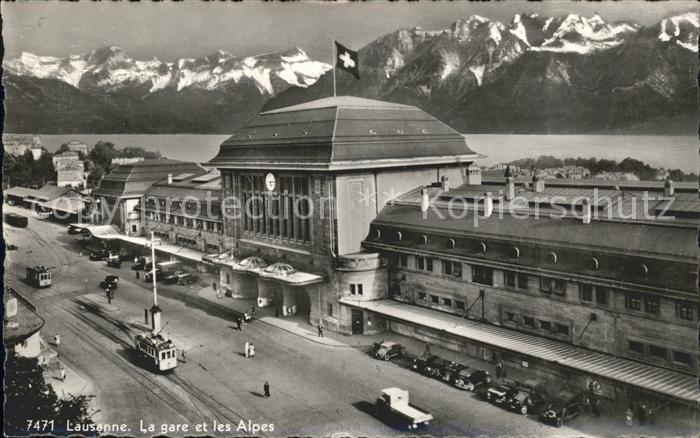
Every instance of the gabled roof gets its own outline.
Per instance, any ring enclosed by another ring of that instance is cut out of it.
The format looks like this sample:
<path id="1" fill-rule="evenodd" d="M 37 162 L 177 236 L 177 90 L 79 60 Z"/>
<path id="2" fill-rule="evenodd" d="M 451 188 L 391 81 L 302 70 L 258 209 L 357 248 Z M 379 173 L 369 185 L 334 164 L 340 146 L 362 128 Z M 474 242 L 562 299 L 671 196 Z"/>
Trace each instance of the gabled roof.
<path id="1" fill-rule="evenodd" d="M 163 159 L 164 160 L 147 160 L 121 165 L 117 167 L 104 177 L 99 186 L 92 194 L 97 197 L 104 196 L 112 197 L 127 196 L 142 196 L 151 185 L 158 181 L 166 179 L 169 174 L 176 175 L 184 173 L 195 175 L 205 174 L 206 170 L 197 163 Z"/>
<path id="2" fill-rule="evenodd" d="M 47 185 L 38 190 L 34 191 L 26 196 L 27 200 L 38 200 L 42 202 L 50 201 L 65 195 L 69 192 L 73 191 L 73 188 L 69 186 L 58 187 L 53 185 Z"/>
<path id="3" fill-rule="evenodd" d="M 455 163 L 458 158 L 469 163 L 479 156 L 469 149 L 463 136 L 451 128 L 417 107 L 347 96 L 341 96 L 321 99 L 293 106 L 261 113 L 222 144 L 219 153 L 210 163 L 221 168 L 312 169 L 340 170 L 362 168 L 373 168 Z"/>

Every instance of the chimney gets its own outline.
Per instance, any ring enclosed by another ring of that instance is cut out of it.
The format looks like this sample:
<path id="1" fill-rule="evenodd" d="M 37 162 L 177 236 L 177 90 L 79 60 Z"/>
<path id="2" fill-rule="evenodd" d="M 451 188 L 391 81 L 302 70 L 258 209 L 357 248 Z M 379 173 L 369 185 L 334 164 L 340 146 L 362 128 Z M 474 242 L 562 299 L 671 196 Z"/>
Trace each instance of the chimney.
<path id="1" fill-rule="evenodd" d="M 506 169 L 505 176 L 506 185 L 505 190 L 505 200 L 509 201 L 515 198 L 515 182 L 510 170 L 509 165 Z"/>
<path id="2" fill-rule="evenodd" d="M 467 184 L 472 185 L 482 185 L 481 173 L 481 169 L 476 166 L 469 166 L 467 169 Z"/>
<path id="3" fill-rule="evenodd" d="M 592 213 L 590 201 L 588 198 L 586 198 L 582 200 L 582 222 L 585 224 L 589 224 L 591 223 L 591 219 Z"/>
<path id="4" fill-rule="evenodd" d="M 172 184 L 173 180 L 173 176 L 170 172 L 168 175 L 167 183 L 170 184 Z"/>
<path id="5" fill-rule="evenodd" d="M 429 198 L 428 190 L 424 187 L 421 191 L 421 210 L 422 212 L 426 212 L 428 210 L 430 201 Z"/>
<path id="6" fill-rule="evenodd" d="M 450 188 L 449 183 L 449 178 L 446 176 L 442 176 L 441 179 L 441 183 L 442 191 L 444 192 L 448 192 Z"/>
<path id="7" fill-rule="evenodd" d="M 484 213 L 483 217 L 488 218 L 492 215 L 493 211 L 493 200 L 492 195 L 489 191 L 485 196 L 484 201 Z"/>
<path id="8" fill-rule="evenodd" d="M 664 196 L 666 197 L 670 197 L 674 195 L 675 190 L 674 186 L 674 182 L 669 178 L 665 180 L 664 189 Z"/>
<path id="9" fill-rule="evenodd" d="M 538 192 L 539 193 L 544 192 L 545 186 L 544 176 L 543 175 L 538 173 L 538 174 L 533 175 L 532 183 L 533 189 L 534 192 Z"/>

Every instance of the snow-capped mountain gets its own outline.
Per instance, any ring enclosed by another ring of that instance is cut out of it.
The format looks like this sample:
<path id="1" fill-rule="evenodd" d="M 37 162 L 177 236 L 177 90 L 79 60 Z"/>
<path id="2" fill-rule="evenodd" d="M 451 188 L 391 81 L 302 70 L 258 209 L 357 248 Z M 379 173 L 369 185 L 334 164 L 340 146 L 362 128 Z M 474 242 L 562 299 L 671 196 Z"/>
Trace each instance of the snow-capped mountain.
<path id="1" fill-rule="evenodd" d="M 517 14 L 508 25 L 476 15 L 456 22 L 446 29 L 428 32 L 418 28 L 397 31 L 377 39 L 360 50 L 360 65 L 363 77 L 361 82 L 341 73 L 337 75 L 339 93 L 417 105 L 463 132 L 525 132 L 530 133 L 639 132 L 676 134 L 680 131 L 692 132 L 696 130 L 697 104 L 696 79 L 698 64 L 697 51 L 698 13 L 672 15 L 654 26 L 642 27 L 632 22 L 607 22 L 598 13 L 588 18 L 572 14 L 560 17 L 548 17 L 535 14 Z M 268 101 L 266 109 L 289 105 L 328 95 L 330 76 L 325 74 L 313 86 L 303 89 L 293 87 Z"/>
<path id="2" fill-rule="evenodd" d="M 190 87 L 198 87 L 208 90 L 214 90 L 230 82 L 237 84 L 243 80 L 251 80 L 262 94 L 273 95 L 289 86 L 305 87 L 312 84 L 332 66 L 309 59 L 304 51 L 298 48 L 279 54 L 268 54 L 239 58 L 223 51 L 199 59 L 181 59 L 175 62 L 166 62 L 156 59 L 145 61 L 136 60 L 127 56 L 120 47 L 112 46 L 98 49 L 84 55 L 73 55 L 63 58 L 23 53 L 17 58 L 6 61 L 3 66 L 9 74 L 45 79 L 56 79 L 79 89 L 99 89 L 111 92 L 126 87 L 142 87 L 147 94 L 168 88 L 174 88 L 178 91 Z"/>
<path id="3" fill-rule="evenodd" d="M 384 35 L 359 50 L 360 80 L 339 70 L 336 75 L 338 93 L 417 105 L 463 132 L 585 133 L 592 132 L 676 133 L 697 129 L 698 15 L 697 11 L 670 15 L 652 26 L 642 27 L 631 21 L 609 22 L 597 14 L 587 17 L 572 14 L 555 17 L 520 13 L 506 24 L 477 15 L 455 21 L 452 25 L 440 30 L 402 29 Z M 171 132 L 230 133 L 262 109 L 276 108 L 330 95 L 333 88 L 330 66 L 310 59 L 299 48 L 283 53 L 239 58 L 221 51 L 205 57 L 166 62 L 157 59 L 142 61 L 127 57 L 119 47 L 105 47 L 84 55 L 59 58 L 26 54 L 5 62 L 6 129 L 17 132 Z"/>

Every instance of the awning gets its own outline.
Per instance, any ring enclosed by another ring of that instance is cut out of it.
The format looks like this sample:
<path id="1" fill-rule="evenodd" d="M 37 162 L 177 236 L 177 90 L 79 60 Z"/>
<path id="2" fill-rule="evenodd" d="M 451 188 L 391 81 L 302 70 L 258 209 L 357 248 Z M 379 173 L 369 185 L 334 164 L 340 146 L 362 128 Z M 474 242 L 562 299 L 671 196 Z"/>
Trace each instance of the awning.
<path id="1" fill-rule="evenodd" d="M 214 264 L 227 267 L 238 272 L 253 274 L 259 277 L 293 286 L 302 286 L 319 283 L 325 281 L 324 277 L 319 275 L 307 272 L 299 271 L 290 266 L 288 272 L 269 270 L 266 262 L 258 257 L 254 256 L 241 260 L 237 260 L 227 252 L 209 258 Z"/>
<path id="2" fill-rule="evenodd" d="M 114 225 L 89 225 L 87 226 L 83 226 L 83 233 L 87 232 L 90 236 L 95 238 L 109 240 L 116 239 L 120 236 L 118 227 Z"/>
<path id="3" fill-rule="evenodd" d="M 77 214 L 81 212 L 84 208 L 84 203 L 82 199 L 78 198 L 58 198 L 51 201 L 42 202 L 38 204 L 41 207 L 49 210 L 54 211 L 61 213 Z"/>
<path id="4" fill-rule="evenodd" d="M 629 360 L 614 357 L 582 348 L 504 328 L 478 322 L 420 307 L 391 300 L 361 301 L 341 298 L 341 304 L 363 309 L 394 319 L 418 325 L 496 347 L 544 360 L 609 379 L 679 399 L 696 403 L 700 401 L 700 391 L 695 377 Z"/>
<path id="5" fill-rule="evenodd" d="M 202 262 L 203 257 L 207 256 L 207 253 L 193 249 L 168 243 L 164 240 L 156 241 L 155 248 L 156 251 L 190 261 L 198 263 Z M 121 241 L 149 248 L 151 244 L 150 239 L 134 236 L 128 236 L 121 234 L 115 237 Z"/>

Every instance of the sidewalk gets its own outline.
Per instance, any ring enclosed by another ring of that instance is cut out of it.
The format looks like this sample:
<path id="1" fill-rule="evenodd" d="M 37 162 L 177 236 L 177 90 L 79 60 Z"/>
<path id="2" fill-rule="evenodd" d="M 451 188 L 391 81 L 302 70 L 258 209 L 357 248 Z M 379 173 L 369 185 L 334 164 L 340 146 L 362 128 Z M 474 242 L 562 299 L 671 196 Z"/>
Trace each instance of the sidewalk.
<path id="1" fill-rule="evenodd" d="M 42 365 L 43 371 L 43 375 L 46 383 L 51 385 L 58 396 L 62 398 L 71 395 L 78 395 L 86 388 L 87 384 L 83 378 L 78 375 L 75 371 L 64 363 L 58 358 L 60 353 L 56 350 L 61 347 L 51 346 L 42 339 L 41 344 L 42 354 L 48 360 Z M 62 367 L 65 371 L 65 379 L 62 380 L 60 370 Z"/>

